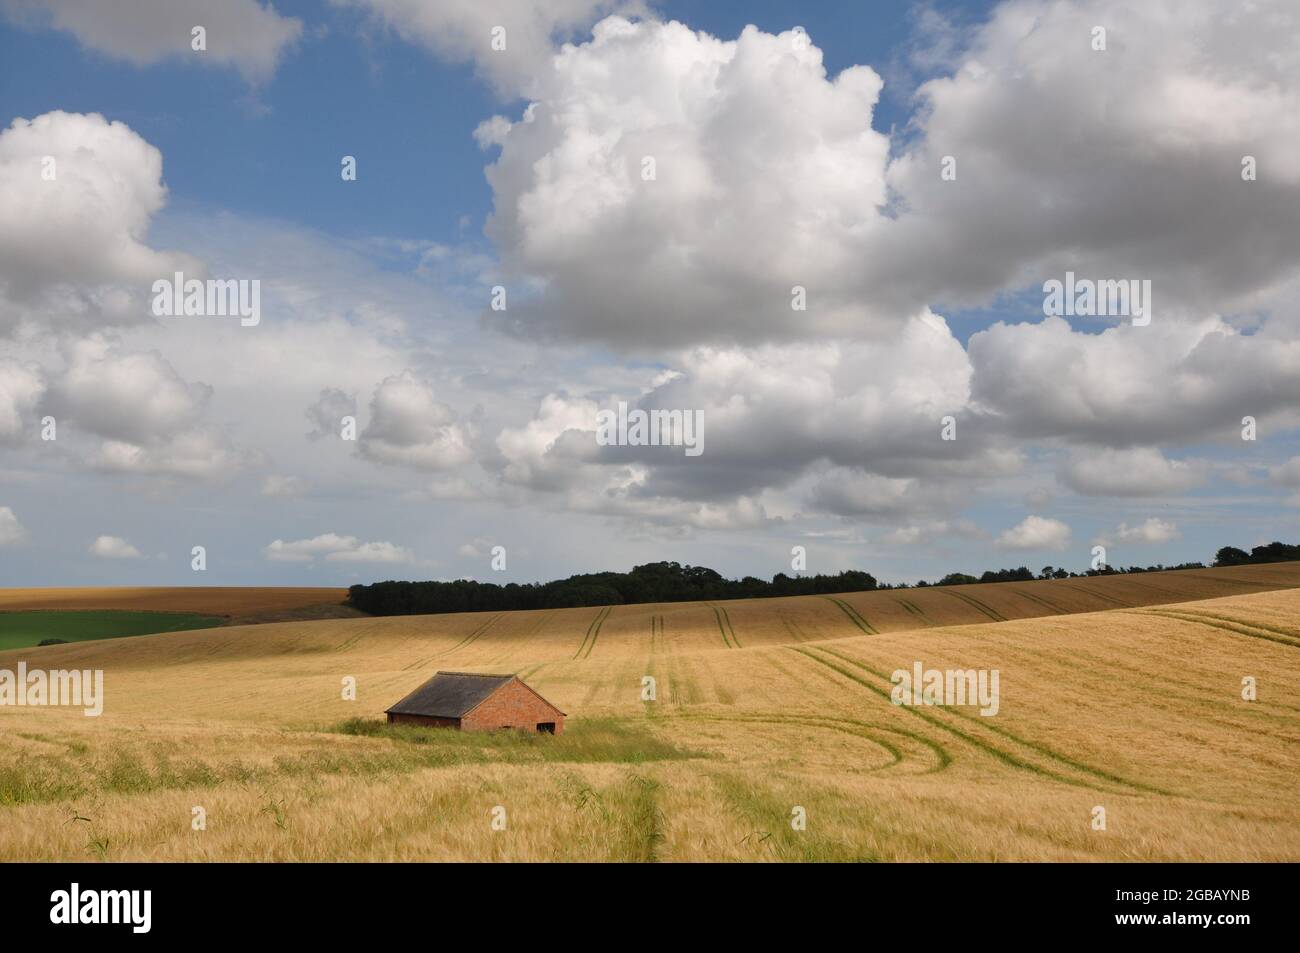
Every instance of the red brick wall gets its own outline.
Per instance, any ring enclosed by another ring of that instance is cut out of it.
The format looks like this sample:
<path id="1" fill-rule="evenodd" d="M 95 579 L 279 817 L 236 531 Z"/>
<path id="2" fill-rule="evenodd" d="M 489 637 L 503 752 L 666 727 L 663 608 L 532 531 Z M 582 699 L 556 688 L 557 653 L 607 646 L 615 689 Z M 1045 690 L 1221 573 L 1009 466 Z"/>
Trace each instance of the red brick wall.
<path id="1" fill-rule="evenodd" d="M 516 679 L 509 682 L 461 719 L 464 730 L 489 730 L 503 728 L 516 728 L 535 732 L 539 723 L 554 722 L 556 734 L 563 733 L 564 715 L 544 701 Z"/>

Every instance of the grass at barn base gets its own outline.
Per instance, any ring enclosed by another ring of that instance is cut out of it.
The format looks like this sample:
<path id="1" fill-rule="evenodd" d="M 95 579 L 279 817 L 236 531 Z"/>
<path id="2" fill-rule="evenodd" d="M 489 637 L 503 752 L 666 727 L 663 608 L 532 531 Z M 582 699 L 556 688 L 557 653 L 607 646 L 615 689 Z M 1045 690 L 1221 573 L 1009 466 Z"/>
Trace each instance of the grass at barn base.
<path id="1" fill-rule="evenodd" d="M 635 764 L 700 756 L 654 736 L 644 725 L 630 720 L 606 717 L 577 720 L 569 723 L 561 734 L 555 735 L 509 730 L 485 732 L 389 723 L 379 719 L 353 718 L 334 726 L 331 730 L 344 734 L 395 741 L 401 746 L 415 746 L 426 749 L 433 754 L 416 757 L 424 764 L 500 761 L 511 763 L 540 762 L 601 762 Z"/>

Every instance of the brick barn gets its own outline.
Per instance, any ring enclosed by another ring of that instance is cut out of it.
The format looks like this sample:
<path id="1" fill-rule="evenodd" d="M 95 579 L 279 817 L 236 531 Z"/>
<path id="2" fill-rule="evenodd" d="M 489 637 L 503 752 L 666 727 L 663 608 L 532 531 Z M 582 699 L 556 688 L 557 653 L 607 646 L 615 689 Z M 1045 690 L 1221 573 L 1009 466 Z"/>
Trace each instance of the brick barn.
<path id="1" fill-rule="evenodd" d="M 455 728 L 461 730 L 495 730 L 508 728 L 540 733 L 558 734 L 563 732 L 565 713 L 547 701 L 515 675 L 492 675 L 458 672 L 439 672 L 386 711 L 388 723 Z"/>

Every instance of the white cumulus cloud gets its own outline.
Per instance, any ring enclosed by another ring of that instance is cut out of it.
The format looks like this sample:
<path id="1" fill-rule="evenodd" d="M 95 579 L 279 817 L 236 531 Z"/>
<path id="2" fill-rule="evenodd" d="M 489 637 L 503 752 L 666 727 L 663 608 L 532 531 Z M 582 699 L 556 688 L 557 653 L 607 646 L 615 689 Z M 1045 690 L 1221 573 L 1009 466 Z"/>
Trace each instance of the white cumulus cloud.
<path id="1" fill-rule="evenodd" d="M 12 360 L 0 359 L 0 446 L 16 444 L 22 441 L 31 425 L 31 418 L 37 404 L 45 392 L 46 384 L 42 370 L 38 365 L 21 363 Z"/>
<path id="2" fill-rule="evenodd" d="M 1077 492 L 1085 495 L 1131 497 L 1171 495 L 1184 492 L 1205 482 L 1206 474 L 1204 466 L 1198 463 L 1170 460 L 1157 448 L 1140 447 L 1123 450 L 1076 450 L 1070 456 L 1061 473 L 1062 482 Z"/>
<path id="3" fill-rule="evenodd" d="M 311 489 L 311 482 L 304 478 L 290 475 L 270 474 L 263 479 L 260 489 L 261 494 L 268 497 L 289 498 L 298 497 L 303 495 Z"/>
<path id="4" fill-rule="evenodd" d="M 1163 544 L 1178 538 L 1180 533 L 1175 523 L 1152 516 L 1139 524 L 1132 526 L 1122 522 L 1115 532 L 1115 537 L 1118 541 L 1145 545 Z"/>
<path id="5" fill-rule="evenodd" d="M 29 120 L 17 117 L 0 135 L 0 301 L 10 305 L 0 309 L 0 334 L 20 323 L 71 328 L 137 323 L 147 316 L 150 283 L 179 269 L 191 274 L 203 271 L 201 263 L 187 255 L 156 251 L 144 242 L 149 223 L 165 202 L 161 153 L 120 121 L 109 122 L 102 115 L 54 111 Z M 52 180 L 45 178 L 46 156 L 54 160 Z"/>
<path id="6" fill-rule="evenodd" d="M 133 545 L 123 538 L 109 535 L 101 535 L 94 540 L 89 549 L 92 554 L 98 557 L 113 559 L 129 559 L 142 557 L 140 551 Z"/>
<path id="7" fill-rule="evenodd" d="M 11 508 L 7 506 L 0 506 L 0 546 L 10 546 L 22 542 L 26 537 L 26 531 Z"/>
<path id="8" fill-rule="evenodd" d="M 358 441 L 361 455 L 376 462 L 405 466 L 422 470 L 445 470 L 467 463 L 473 458 L 471 427 L 451 407 L 435 398 L 432 388 L 409 371 L 384 380 L 375 391 L 370 404 L 370 418 Z"/>
<path id="9" fill-rule="evenodd" d="M 409 41 L 423 46 L 439 57 L 452 62 L 471 62 L 504 98 L 528 94 L 552 57 L 556 40 L 590 24 L 604 14 L 618 10 L 639 12 L 645 5 L 637 0 L 471 0 L 332 0 L 337 5 L 350 5 L 370 11 L 378 20 Z"/>
<path id="10" fill-rule="evenodd" d="M 34 26 L 47 26 L 73 34 L 83 46 L 139 66 L 151 65 L 166 59 L 203 66 L 220 64 L 236 68 L 250 83 L 269 79 L 286 49 L 299 39 L 303 28 L 302 20 L 279 15 L 272 5 L 249 0 L 131 0 L 127 3 L 107 3 L 100 0 L 0 0 L 0 8 L 17 22 Z M 192 50 L 192 28 L 198 24 L 206 29 L 206 50 Z"/>
<path id="11" fill-rule="evenodd" d="M 882 80 L 869 66 L 854 66 L 828 77 L 820 50 L 792 32 L 773 35 L 748 26 L 735 41 L 723 41 L 677 22 L 634 22 L 612 16 L 597 24 L 588 43 L 564 46 L 540 75 L 527 112 L 513 124 L 496 119 L 480 130 L 480 141 L 500 145 L 500 158 L 487 169 L 496 205 L 487 229 L 508 265 L 546 283 L 540 296 L 517 295 L 492 319 L 524 331 L 656 346 L 707 341 L 797 336 L 830 329 L 859 333 L 866 309 L 849 289 L 860 266 L 861 238 L 881 222 L 889 141 L 870 127 Z M 793 287 L 806 288 L 807 310 L 792 310 Z"/>
<path id="12" fill-rule="evenodd" d="M 1068 544 L 1071 532 L 1069 526 L 1059 520 L 1030 515 L 1017 525 L 1004 531 L 997 537 L 996 544 L 1001 548 L 1013 550 L 1039 550 L 1043 549 L 1062 550 Z"/>
<path id="13" fill-rule="evenodd" d="M 410 562 L 414 557 L 409 550 L 386 541 L 374 542 L 362 542 L 357 537 L 329 532 L 312 538 L 293 541 L 275 540 L 263 549 L 264 555 L 268 560 L 284 562 L 310 562 L 319 557 L 332 562 L 381 563 L 395 563 Z"/>

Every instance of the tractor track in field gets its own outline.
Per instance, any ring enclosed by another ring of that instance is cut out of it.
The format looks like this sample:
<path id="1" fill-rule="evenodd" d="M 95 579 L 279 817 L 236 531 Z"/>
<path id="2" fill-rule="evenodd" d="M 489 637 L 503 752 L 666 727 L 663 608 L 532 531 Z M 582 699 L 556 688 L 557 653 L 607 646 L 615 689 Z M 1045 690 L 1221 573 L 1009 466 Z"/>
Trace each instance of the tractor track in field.
<path id="1" fill-rule="evenodd" d="M 1277 591 L 1273 584 L 1250 580 L 1228 578 L 1223 576 L 1206 574 L 1199 577 L 1200 578 L 1235 586 L 1251 587 L 1251 592 L 1242 595 L 1273 591 Z"/>
<path id="2" fill-rule="evenodd" d="M 1152 611 L 1163 611 L 1180 612 L 1222 622 L 1234 624 L 1271 633 L 1295 640 L 1300 641 L 1300 630 L 1288 629 L 1195 609 L 1185 609 L 1169 607 L 1152 607 Z"/>
<path id="3" fill-rule="evenodd" d="M 936 625 L 922 610 L 913 603 L 907 600 L 901 598 L 895 597 L 895 601 L 900 605 L 911 615 L 931 626 Z"/>
<path id="4" fill-rule="evenodd" d="M 1214 696 L 1214 690 L 1193 683 L 1169 679 L 1172 689 L 1149 684 L 1143 688 L 1144 697 L 1167 699 L 1176 705 L 1151 703 L 1153 707 L 1173 713 L 1186 713 L 1188 706 L 1198 709 L 1195 717 L 1203 722 L 1236 731 L 1249 731 L 1281 739 L 1282 735 L 1249 723 L 1251 718 L 1258 718 L 1290 729 L 1296 725 L 1294 717 L 1253 705 L 1243 706 Z M 1069 660 L 1080 665 L 1081 672 L 1078 687 L 1088 691 L 1105 692 L 1105 679 L 1118 674 L 1132 675 L 1135 681 L 1148 678 L 1153 667 L 1163 661 L 1157 656 L 1148 657 L 1142 664 L 1126 664 L 1071 646 Z M 1011 637 L 1001 638 L 995 633 L 986 639 L 1020 655 L 1048 663 L 1048 668 L 1064 665 L 1066 660 L 1059 650 L 1016 643 Z M 1271 707 L 1299 713 L 1300 708 L 1271 701 Z M 1226 711 L 1245 721 L 1226 721 L 1217 716 Z"/>
<path id="5" fill-rule="evenodd" d="M 335 647 L 334 651 L 343 651 L 355 645 L 361 640 L 363 633 L 358 633 L 353 635 Z"/>
<path id="6" fill-rule="evenodd" d="M 450 654 L 473 643 L 501 618 L 504 613 L 498 613 L 474 629 L 459 642 L 448 649 L 438 652 L 427 658 L 418 660 L 404 667 L 404 671 L 421 667 L 436 659 Z"/>
<path id="7" fill-rule="evenodd" d="M 1195 600 L 1189 600 L 1187 591 L 1167 588 L 1150 582 L 1140 577 L 1148 574 L 1131 574 L 1126 577 L 1131 585 L 1146 593 L 1155 593 L 1158 598 L 1151 602 L 1143 602 L 1136 605 L 1140 606 L 1179 603 L 1187 601 L 1198 601 L 1202 599 L 1212 598 L 1215 596 L 1200 594 Z M 1139 577 L 1135 579 L 1134 575 Z"/>
<path id="8" fill-rule="evenodd" d="M 702 698 L 699 685 L 684 666 L 682 657 L 674 654 L 670 654 L 665 657 L 668 663 L 666 667 L 667 671 L 669 687 L 669 698 L 674 707 L 698 704 Z"/>
<path id="9" fill-rule="evenodd" d="M 967 604 L 993 621 L 1010 621 L 998 611 L 969 595 L 955 591 L 955 587 L 936 587 L 945 593 Z"/>
<path id="10" fill-rule="evenodd" d="M 700 674 L 702 678 L 707 677 L 712 690 L 713 699 L 718 703 L 729 706 L 735 705 L 735 696 L 730 688 L 725 684 L 725 678 L 720 677 L 719 669 L 709 661 L 709 656 L 700 655 L 695 660 L 695 664 L 702 667 Z"/>
<path id="11" fill-rule="evenodd" d="M 573 657 L 574 660 L 590 658 L 598 637 L 600 629 L 604 622 L 612 611 L 613 606 L 606 606 L 599 610 L 591 622 L 577 651 Z"/>
<path id="12" fill-rule="evenodd" d="M 1010 589 L 1011 592 L 1039 605 L 1050 610 L 1053 614 L 1062 615 L 1070 614 L 1068 611 L 1035 594 L 1032 594 L 1022 589 Z"/>
<path id="13" fill-rule="evenodd" d="M 864 770 L 871 772 L 881 771 L 906 763 L 909 757 L 893 743 L 880 738 L 879 734 L 899 736 L 909 739 L 928 749 L 934 754 L 935 764 L 915 774 L 931 774 L 947 769 L 955 761 L 950 752 L 934 740 L 919 733 L 874 725 L 854 719 L 809 715 L 744 714 L 722 715 L 707 713 L 686 712 L 674 716 L 691 720 L 765 724 L 780 726 L 816 727 L 858 737 L 876 744 L 891 755 L 890 764 Z"/>
<path id="14" fill-rule="evenodd" d="M 741 646 L 735 635 L 734 629 L 726 609 L 710 603 L 706 604 L 713 609 L 724 644 L 728 648 L 740 648 Z M 727 633 L 730 632 L 730 639 Z"/>
<path id="15" fill-rule="evenodd" d="M 651 626 L 650 649 L 651 655 L 656 654 L 663 649 L 665 637 L 665 619 L 663 614 L 651 614 Z"/>
<path id="16" fill-rule="evenodd" d="M 1130 780 L 1072 759 L 1043 745 L 1028 740 L 951 707 L 934 706 L 932 711 L 913 706 L 897 706 L 927 722 L 962 739 L 976 748 L 1009 765 L 1076 787 L 1099 789 L 1099 781 L 1116 789 L 1115 793 L 1147 793 L 1174 796 L 1173 792 Z M 818 646 L 816 651 L 831 656 L 832 662 L 806 647 L 798 646 L 789 648 L 829 668 L 892 703 L 891 695 L 892 683 L 887 677 L 858 660 L 823 646 Z M 1052 769 L 1030 761 L 1030 755 L 1009 751 L 964 729 L 966 724 L 991 733 L 1056 764 Z M 964 723 L 961 729 L 939 717 L 940 712 L 954 717 Z M 855 668 L 872 676 L 890 687 L 868 681 L 850 669 Z M 1061 767 L 1088 777 L 1080 778 L 1063 772 Z"/>
<path id="17" fill-rule="evenodd" d="M 879 634 L 857 610 L 845 601 L 831 596 L 820 596 L 835 605 L 841 610 L 854 626 L 866 634 L 874 635 Z"/>
<path id="18" fill-rule="evenodd" d="M 866 819 L 868 827 L 875 830 L 874 811 L 869 805 L 849 801 L 842 793 L 826 787 L 809 785 L 805 780 L 795 789 L 787 779 L 767 778 L 759 782 L 735 771 L 711 770 L 706 776 L 733 816 L 749 831 L 735 846 L 748 845 L 753 853 L 749 856 L 796 862 L 818 862 L 833 861 L 854 863 L 877 862 L 882 859 L 875 846 L 865 843 L 846 843 L 837 837 L 811 831 L 797 832 L 784 823 L 771 823 L 783 815 L 794 797 L 809 804 L 822 816 L 830 816 L 849 810 Z"/>
<path id="19" fill-rule="evenodd" d="M 779 610 L 777 616 L 780 620 L 784 628 L 794 642 L 800 643 L 816 639 L 804 632 L 802 628 L 797 621 L 788 617 Z"/>
<path id="20" fill-rule="evenodd" d="M 516 673 L 517 677 L 525 681 L 533 675 L 547 664 L 543 662 L 532 665 Z"/>
<path id="21" fill-rule="evenodd" d="M 1149 615 L 1193 623 L 1239 635 L 1268 641 L 1293 648 L 1300 648 L 1300 638 L 1288 632 L 1224 617 L 1218 617 L 1186 610 L 1175 610 L 1166 608 L 1134 609 L 1137 614 Z"/>
<path id="22" fill-rule="evenodd" d="M 1108 602 L 1119 608 L 1136 608 L 1133 604 L 1125 602 L 1117 598 L 1110 595 L 1063 582 L 1060 582 L 1061 587 Z"/>

